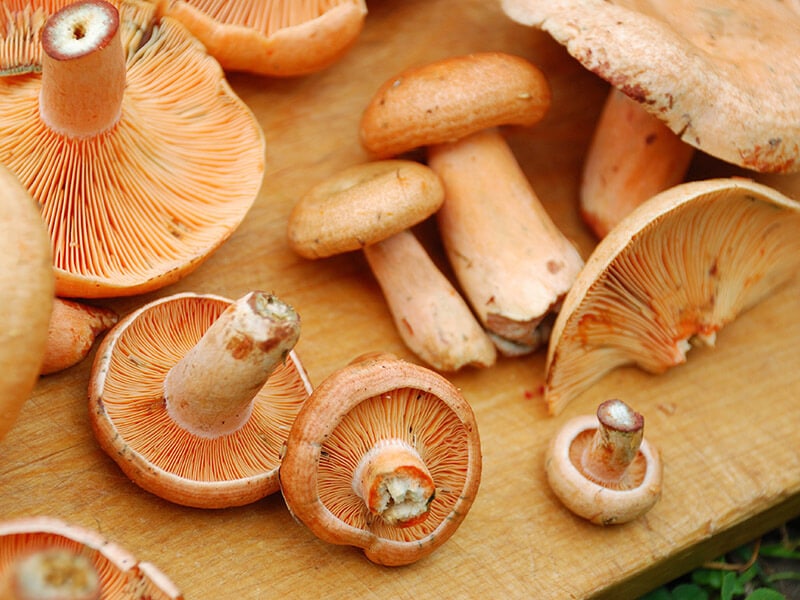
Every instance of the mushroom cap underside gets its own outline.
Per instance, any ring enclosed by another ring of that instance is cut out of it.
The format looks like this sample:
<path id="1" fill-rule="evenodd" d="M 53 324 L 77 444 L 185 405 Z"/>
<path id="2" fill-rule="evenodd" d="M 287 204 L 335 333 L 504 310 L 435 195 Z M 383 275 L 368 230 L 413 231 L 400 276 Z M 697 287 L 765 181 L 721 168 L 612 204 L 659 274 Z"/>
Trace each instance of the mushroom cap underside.
<path id="1" fill-rule="evenodd" d="M 280 470 L 281 488 L 290 511 L 318 537 L 330 543 L 360 547 L 372 562 L 391 566 L 410 564 L 433 552 L 455 532 L 472 505 L 479 486 L 481 471 L 481 455 L 479 435 L 472 410 L 457 390 L 444 378 L 426 368 L 389 356 L 364 357 L 333 373 L 317 387 L 298 415 L 289 436 Z M 399 440 L 416 449 L 432 475 L 436 489 L 427 519 L 411 527 L 394 527 L 372 517 L 351 484 L 360 458 L 379 440 Z"/>
<path id="2" fill-rule="evenodd" d="M 624 365 L 634 365 L 648 372 L 659 373 L 685 361 L 691 341 L 713 344 L 715 332 L 793 277 L 800 265 L 800 204 L 764 185 L 740 178 L 723 178 L 680 184 L 651 198 L 613 228 L 593 251 L 566 297 L 554 325 L 548 348 L 544 399 L 551 414 L 557 414 L 572 400 L 611 370 Z"/>
<path id="3" fill-rule="evenodd" d="M 39 204 L 50 234 L 57 283 L 56 290 L 59 296 L 88 298 L 139 294 L 174 282 L 198 267 L 241 223 L 260 190 L 264 169 L 264 135 L 257 120 L 226 82 L 221 67 L 183 27 L 173 19 L 155 19 L 155 5 L 132 1 L 120 5 L 120 31 L 127 56 L 127 80 L 120 119 L 112 129 L 91 138 L 77 139 L 56 134 L 39 117 L 39 100 L 42 78 L 39 72 L 0 79 L 0 161 L 13 171 Z"/>
<path id="4" fill-rule="evenodd" d="M 800 13 L 789 2 L 751 3 L 734 0 L 695 1 L 623 0 L 555 0 L 541 3 L 534 0 L 503 0 L 502 8 L 514 21 L 545 30 L 584 66 L 641 104 L 687 143 L 719 159 L 759 172 L 788 172 L 800 170 L 800 34 Z"/>
<path id="5" fill-rule="evenodd" d="M 214 438 L 198 436 L 177 425 L 168 413 L 164 398 L 164 380 L 168 371 L 195 345 L 215 320 L 233 302 L 220 296 L 183 293 L 154 301 L 127 315 L 109 332 L 98 347 L 90 383 L 90 421 L 99 444 L 116 462 L 128 477 L 147 491 L 178 504 L 203 508 L 227 507 L 247 504 L 279 490 L 278 471 L 281 449 L 297 412 L 311 391 L 311 384 L 294 351 L 275 370 L 253 400 L 250 418 L 241 428 L 230 434 Z"/>

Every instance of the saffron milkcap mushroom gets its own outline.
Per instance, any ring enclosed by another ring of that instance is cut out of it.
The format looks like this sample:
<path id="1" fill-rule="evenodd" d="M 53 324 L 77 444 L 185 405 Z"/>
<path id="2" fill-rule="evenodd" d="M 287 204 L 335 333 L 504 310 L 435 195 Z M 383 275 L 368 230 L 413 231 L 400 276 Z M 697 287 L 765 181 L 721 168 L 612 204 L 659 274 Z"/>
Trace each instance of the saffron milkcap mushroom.
<path id="1" fill-rule="evenodd" d="M 287 440 L 279 473 L 283 495 L 291 513 L 317 536 L 328 543 L 361 547 L 370 561 L 387 566 L 407 565 L 424 558 L 449 539 L 466 517 L 478 490 L 481 472 L 481 450 L 477 426 L 470 405 L 450 382 L 430 369 L 385 354 L 364 355 L 327 377 L 315 390 L 297 416 Z"/>
<path id="2" fill-rule="evenodd" d="M 540 202 L 498 127 L 502 125 L 531 126 L 542 119 L 550 105 L 550 90 L 543 73 L 531 63 L 519 57 L 500 52 L 488 52 L 452 57 L 409 69 L 384 82 L 363 112 L 359 134 L 364 147 L 379 158 L 399 154 L 426 145 L 429 165 L 440 177 L 445 187 L 445 201 L 436 215 L 444 247 L 459 283 L 482 325 L 502 342 L 496 345 L 502 353 L 507 344 L 535 349 L 542 341 L 539 324 L 557 307 L 583 263 L 577 249 L 559 231 Z"/>
<path id="3" fill-rule="evenodd" d="M 278 77 L 305 75 L 328 67 L 344 55 L 356 41 L 363 27 L 367 12 L 365 0 L 314 0 L 310 2 L 298 2 L 291 0 L 268 2 L 261 0 L 216 0 L 201 2 L 197 0 L 166 0 L 165 14 L 178 19 L 202 42 L 225 69 Z"/>
<path id="4" fill-rule="evenodd" d="M 295 415 L 311 391 L 311 385 L 293 349 L 300 332 L 299 316 L 291 307 L 272 294 L 252 292 L 235 301 L 212 295 L 182 293 L 156 300 L 127 315 L 105 336 L 97 351 L 89 385 L 90 419 L 97 441 L 132 481 L 151 493 L 178 504 L 202 508 L 218 508 L 248 504 L 278 490 L 279 454 Z"/>
<path id="5" fill-rule="evenodd" d="M 0 369 L 4 375 L 0 379 L 0 441 L 15 422 L 24 403 L 34 389 L 46 351 L 49 321 L 53 305 L 54 279 L 48 235 L 34 201 L 17 179 L 0 164 L 0 243 L 4 244 L 0 257 L 0 274 L 4 281 L 0 294 L 0 322 L 4 324 L 0 330 Z"/>
<path id="6" fill-rule="evenodd" d="M 644 438 L 644 417 L 621 400 L 613 399 L 600 403 L 595 416 L 583 415 L 572 418 L 562 426 L 548 447 L 545 462 L 547 479 L 552 490 L 562 503 L 574 513 L 596 524 L 602 525 L 621 524 L 638 518 L 652 508 L 661 496 L 663 467 L 658 450 Z"/>
<path id="7" fill-rule="evenodd" d="M 294 206 L 288 221 L 288 239 L 291 248 L 301 256 L 311 259 L 327 257 L 340 253 L 362 249 L 370 267 L 384 294 L 397 330 L 407 347 L 428 364 L 441 371 L 455 371 L 467 365 L 485 367 L 493 365 L 497 357 L 494 346 L 462 297 L 436 265 L 410 228 L 431 216 L 442 204 L 444 191 L 437 175 L 425 165 L 409 160 L 379 160 L 349 167 L 312 187 Z"/>
<path id="8" fill-rule="evenodd" d="M 166 575 L 151 563 L 138 560 L 122 547 L 92 530 L 51 517 L 28 517 L 0 522 L 0 597 L 15 600 L 67 599 L 74 600 L 125 600 L 133 598 L 150 598 L 154 600 L 181 600 L 183 595 Z"/>
<path id="9" fill-rule="evenodd" d="M 596 246 L 568 294 L 554 324 L 547 353 L 544 398 L 550 414 L 559 414 L 567 404 L 610 371 L 623 365 L 634 365 L 655 375 L 684 362 L 692 345 L 714 345 L 717 331 L 792 278 L 800 265 L 800 204 L 767 186 L 742 178 L 720 178 L 684 183 L 656 195 L 629 214 Z"/>
<path id="10" fill-rule="evenodd" d="M 264 135 L 251 110 L 232 92 L 219 65 L 175 19 L 157 18 L 157 4 L 132 0 L 116 6 L 99 0 L 71 3 L 48 17 L 42 33 L 42 72 L 5 78 L 0 94 L 0 158 L 38 202 L 50 235 L 57 291 L 59 297 L 92 298 L 138 294 L 172 283 L 192 271 L 229 237 L 244 218 L 260 189 L 264 168 Z"/>

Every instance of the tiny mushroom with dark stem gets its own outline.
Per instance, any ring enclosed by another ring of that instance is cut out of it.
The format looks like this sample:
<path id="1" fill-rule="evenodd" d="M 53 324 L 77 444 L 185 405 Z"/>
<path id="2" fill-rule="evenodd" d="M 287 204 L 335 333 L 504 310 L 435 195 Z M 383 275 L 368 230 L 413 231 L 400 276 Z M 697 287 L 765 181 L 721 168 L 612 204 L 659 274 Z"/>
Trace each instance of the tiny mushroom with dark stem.
<path id="1" fill-rule="evenodd" d="M 679 184 L 655 196 L 628 215 L 596 246 L 566 298 L 553 327 L 547 358 L 544 397 L 550 414 L 557 414 L 573 399 L 614 368 L 633 364 L 655 375 L 685 361 L 687 352 L 694 344 L 713 345 L 718 330 L 792 278 L 800 267 L 800 204 L 766 186 L 741 178 L 721 178 Z"/>
<path id="2" fill-rule="evenodd" d="M 385 354 L 364 355 L 329 376 L 317 388 L 298 414 L 288 438 L 280 470 L 281 489 L 290 512 L 319 538 L 333 544 L 350 545 L 363 549 L 369 561 L 390 566 L 408 565 L 428 555 L 450 538 L 465 518 L 479 489 L 482 459 L 477 425 L 470 405 L 450 382 L 431 370 Z"/>
<path id="3" fill-rule="evenodd" d="M 312 259 L 362 249 L 375 277 L 380 284 L 399 334 L 407 346 L 426 363 L 441 371 L 455 371 L 467 365 L 485 367 L 493 365 L 497 357 L 494 346 L 464 300 L 434 262 L 410 228 L 431 216 L 442 204 L 444 193 L 439 177 L 425 165 L 409 160 L 383 160 L 352 166 L 319 183 L 306 193 L 293 208 L 288 225 L 289 244 L 301 256 Z"/>
<path id="4" fill-rule="evenodd" d="M 550 105 L 550 89 L 541 70 L 520 57 L 498 52 L 486 52 L 448 58 L 400 73 L 382 84 L 363 113 L 360 128 L 361 141 L 366 149 L 380 158 L 399 154 L 427 145 L 429 166 L 443 179 L 446 200 L 436 215 L 445 250 L 462 289 L 484 327 L 492 333 L 502 353 L 532 351 L 546 339 L 548 333 L 537 327 L 559 304 L 583 263 L 575 246 L 558 229 L 539 200 L 498 127 L 502 125 L 530 126 L 542 120 Z"/>
<path id="5" fill-rule="evenodd" d="M 299 316 L 292 308 L 273 295 L 253 291 L 235 302 L 218 296 L 183 293 L 156 300 L 127 315 L 105 336 L 98 349 L 91 377 L 89 417 L 98 442 L 129 478 L 146 490 L 175 503 L 202 508 L 216 508 L 248 504 L 278 490 L 278 457 L 295 415 L 311 391 L 311 385 L 293 349 L 300 332 Z"/>
<path id="6" fill-rule="evenodd" d="M 548 447 L 545 464 L 548 483 L 559 500 L 572 512 L 598 525 L 622 524 L 637 518 L 652 508 L 661 496 L 662 482 L 662 465 L 659 452 L 643 438 L 644 418 L 621 400 L 613 399 L 604 402 L 598 407 L 596 417 L 587 415 L 575 417 L 563 425 Z"/>
<path id="7" fill-rule="evenodd" d="M 0 161 L 13 172 L 38 203 L 49 232 L 56 277 L 56 292 L 59 297 L 92 298 L 139 294 L 175 282 L 196 268 L 234 232 L 252 205 L 261 186 L 264 170 L 264 137 L 258 121 L 225 80 L 224 71 L 187 30 L 172 18 L 158 18 L 157 3 L 131 0 L 115 5 L 101 0 L 75 2 L 48 16 L 42 34 L 41 72 L 3 78 L 0 95 Z M 24 12 L 0 12 L 0 20 L 33 18 Z"/>
<path id="8" fill-rule="evenodd" d="M 696 149 L 754 172 L 795 172 L 800 170 L 800 56 L 800 12 L 792 2 L 744 3 L 737 0 L 713 0 L 700 3 L 689 0 L 548 0 L 502 0 L 502 8 L 513 21 L 545 30 L 585 67 L 614 86 L 606 110 L 613 114 L 603 116 L 587 161 L 581 201 L 588 223 L 602 237 L 628 210 L 674 184 Z M 619 108 L 635 124 L 658 136 L 655 146 L 646 150 L 648 132 L 630 130 L 627 140 L 645 151 L 626 166 L 616 152 L 621 146 L 606 146 L 604 140 L 615 136 L 612 125 L 618 122 Z M 654 129 L 653 121 L 659 121 L 690 148 L 683 149 L 664 130 Z M 625 183 L 635 171 L 643 174 L 648 185 Z M 632 100 L 626 105 L 613 97 L 620 93 Z M 611 173 L 602 163 L 619 165 L 619 172 Z"/>
<path id="9" fill-rule="evenodd" d="M 127 600 L 138 598 L 157 600 L 181 600 L 183 595 L 166 575 L 151 563 L 139 561 L 123 548 L 94 531 L 50 517 L 30 517 L 0 522 L 0 600 Z"/>

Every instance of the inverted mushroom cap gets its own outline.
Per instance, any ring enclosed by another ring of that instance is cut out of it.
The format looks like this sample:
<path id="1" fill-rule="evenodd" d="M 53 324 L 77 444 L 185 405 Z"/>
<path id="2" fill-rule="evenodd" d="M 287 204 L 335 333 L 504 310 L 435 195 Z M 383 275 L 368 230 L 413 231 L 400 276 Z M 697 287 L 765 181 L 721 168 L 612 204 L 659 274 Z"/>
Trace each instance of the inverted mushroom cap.
<path id="1" fill-rule="evenodd" d="M 179 600 L 183 598 L 182 594 L 163 572 L 150 563 L 139 561 L 122 547 L 91 530 L 50 517 L 32 517 L 0 522 L 0 581 L 5 577 L 13 577 L 13 571 L 19 562 L 39 553 L 57 551 L 63 555 L 90 560 L 88 565 L 77 563 L 99 579 L 100 593 L 103 600 L 127 600 L 133 598 L 151 598 L 155 600 Z M 76 576 L 73 571 L 59 574 Z M 79 583 L 80 579 L 76 577 L 75 583 Z"/>
<path id="2" fill-rule="evenodd" d="M 550 87 L 541 71 L 523 58 L 500 52 L 486 52 L 448 58 L 409 69 L 386 81 L 377 91 L 362 115 L 360 126 L 360 136 L 363 146 L 377 156 L 386 157 L 400 154 L 419 147 L 454 141 L 480 130 L 502 125 L 533 125 L 543 118 L 550 106 Z"/>
<path id="3" fill-rule="evenodd" d="M 502 0 L 503 10 L 516 22 L 544 29 L 584 66 L 625 93 L 665 123 L 687 143 L 722 160 L 757 171 L 784 172 L 800 170 L 800 21 L 800 14 L 789 2 L 745 3 L 732 0 L 716 0 L 712 2 L 636 0 L 613 1 L 599 0 Z"/>
<path id="4" fill-rule="evenodd" d="M 288 438 L 280 471 L 281 489 L 291 513 L 325 542 L 361 547 L 370 561 L 391 566 L 410 564 L 430 554 L 453 534 L 469 511 L 478 489 L 481 471 L 481 451 L 477 427 L 470 405 L 446 379 L 427 369 L 388 355 L 364 356 L 334 373 L 317 387 L 298 415 Z M 418 456 L 433 482 L 435 494 L 427 499 L 428 514 L 406 526 L 393 525 L 371 512 L 358 492 L 365 457 L 385 445 L 393 445 Z"/>
<path id="5" fill-rule="evenodd" d="M 285 352 L 280 344 L 292 333 L 283 331 L 280 321 L 286 319 L 286 327 L 295 328 L 294 318 L 257 305 L 274 301 L 253 292 L 236 303 L 218 296 L 183 293 L 153 301 L 124 317 L 104 338 L 97 351 L 89 389 L 89 415 L 97 441 L 129 478 L 146 490 L 175 503 L 202 508 L 228 507 L 250 503 L 278 490 L 279 454 L 296 414 L 312 387 L 294 351 Z M 222 335 L 216 327 L 210 339 L 210 330 L 228 317 L 235 306 L 248 308 L 248 313 L 271 312 L 269 329 L 276 331 L 264 340 L 246 329 L 248 316 L 228 321 Z M 254 389 L 239 371 L 229 372 L 228 366 L 264 371 L 258 363 L 248 367 L 245 363 L 265 360 L 259 354 L 276 354 L 284 360 L 266 357 L 275 370 L 263 375 L 267 382 Z M 242 410 L 234 416 L 221 414 L 219 397 L 241 386 L 247 394 Z M 205 361 L 186 362 L 200 347 L 201 341 L 216 341 L 218 352 L 207 357 Z M 182 396 L 174 392 L 169 377 L 183 377 Z M 197 402 L 203 406 L 190 415 Z"/>
<path id="6" fill-rule="evenodd" d="M 367 11 L 365 0 L 316 0 L 309 2 L 290 0 L 267 2 L 263 0 L 168 0 L 165 12 L 180 21 L 202 42 L 225 69 L 250 72 L 270 76 L 295 76 L 308 74 L 323 69 L 338 60 L 355 42 L 362 30 Z"/>
<path id="7" fill-rule="evenodd" d="M 83 298 L 137 294 L 172 283 L 198 267 L 240 224 L 260 189 L 264 167 L 264 137 L 256 118 L 227 84 L 219 64 L 205 52 L 201 44 L 173 19 L 156 19 L 156 4 L 133 1 L 120 5 L 119 30 L 124 76 L 120 108 L 109 112 L 119 119 L 103 132 L 76 137 L 59 133 L 47 123 L 77 103 L 65 97 L 62 106 L 39 111 L 45 72 L 0 79 L 0 160 L 16 175 L 39 204 L 50 235 L 59 296 Z M 94 66 L 83 68 L 68 61 L 54 61 L 66 71 L 65 81 L 91 80 L 100 71 Z M 101 83 L 96 94 L 84 92 L 83 99 L 94 100 L 107 85 Z"/>
<path id="8" fill-rule="evenodd" d="M 800 264 L 800 204 L 769 187 L 738 177 L 683 183 L 651 198 L 613 228 L 593 251 L 565 299 L 551 334 L 546 367 L 545 400 L 551 414 L 558 414 L 567 403 L 615 367 L 632 364 L 654 374 L 684 362 L 692 341 L 713 344 L 716 331 L 794 276 Z"/>

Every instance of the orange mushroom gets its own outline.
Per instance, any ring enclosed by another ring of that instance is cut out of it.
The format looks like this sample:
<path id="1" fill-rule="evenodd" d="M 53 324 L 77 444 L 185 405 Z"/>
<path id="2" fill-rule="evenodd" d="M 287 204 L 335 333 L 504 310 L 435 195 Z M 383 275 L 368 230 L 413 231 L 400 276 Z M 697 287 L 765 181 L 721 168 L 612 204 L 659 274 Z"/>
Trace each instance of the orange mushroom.
<path id="1" fill-rule="evenodd" d="M 183 595 L 166 575 L 151 563 L 139 561 L 122 547 L 91 530 L 50 517 L 30 517 L 0 522 L 0 597 L 15 600 L 67 599 L 74 600 L 125 600 L 136 598 L 146 598 L 154 600 L 181 600 Z"/>
<path id="2" fill-rule="evenodd" d="M 327 67 L 339 59 L 354 44 L 362 30 L 367 11 L 365 0 L 315 0 L 303 2 L 288 0 L 269 2 L 262 0 L 166 0 L 165 14 L 182 22 L 208 49 L 226 70 L 243 71 L 278 77 L 305 75 Z"/>
<path id="3" fill-rule="evenodd" d="M 97 441 L 129 478 L 146 490 L 175 503 L 202 508 L 217 508 L 247 504 L 278 490 L 279 453 L 296 414 L 312 387 L 293 349 L 300 332 L 299 317 L 292 308 L 274 296 L 254 291 L 234 302 L 214 295 L 178 294 L 149 303 L 123 318 L 104 338 L 97 352 L 90 381 L 90 419 Z"/>
<path id="4" fill-rule="evenodd" d="M 42 33 L 42 72 L 4 78 L 0 93 L 0 158 L 37 200 L 49 231 L 59 296 L 87 298 L 136 294 L 170 284 L 192 271 L 232 234 L 250 208 L 260 188 L 264 169 L 264 138 L 256 118 L 230 88 L 219 65 L 185 29 L 172 19 L 158 19 L 154 3 L 131 0 L 116 7 L 103 1 L 73 3 L 50 16 Z"/>
<path id="5" fill-rule="evenodd" d="M 466 517 L 478 490 L 481 472 L 481 451 L 477 426 L 470 406 L 454 386 L 433 371 L 386 354 L 365 355 L 332 374 L 319 385 L 298 414 L 287 440 L 279 473 L 283 495 L 291 513 L 323 541 L 362 548 L 370 561 L 389 566 L 408 565 L 430 554 L 449 539 Z"/>

